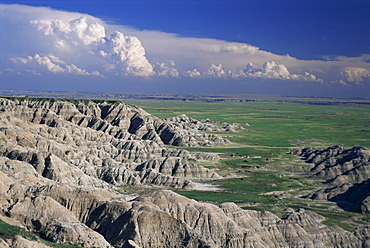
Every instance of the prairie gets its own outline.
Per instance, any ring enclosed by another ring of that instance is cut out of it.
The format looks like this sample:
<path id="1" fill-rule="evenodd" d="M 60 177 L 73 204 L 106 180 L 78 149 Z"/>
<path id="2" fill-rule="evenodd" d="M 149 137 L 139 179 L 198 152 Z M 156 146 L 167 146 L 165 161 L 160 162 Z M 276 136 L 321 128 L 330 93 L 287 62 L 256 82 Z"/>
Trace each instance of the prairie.
<path id="1" fill-rule="evenodd" d="M 320 182 L 311 179 L 298 173 L 290 173 L 287 169 L 304 163 L 300 158 L 287 154 L 292 148 L 309 146 L 319 148 L 337 145 L 347 148 L 358 146 L 370 147 L 370 104 L 349 104 L 339 100 L 334 103 L 307 98 L 299 99 L 279 98 L 243 102 L 235 101 L 186 101 L 130 100 L 125 102 L 139 106 L 148 112 L 160 118 L 166 118 L 184 114 L 192 118 L 200 120 L 208 118 L 212 121 L 234 123 L 248 123 L 244 130 L 231 133 L 217 133 L 232 141 L 231 145 L 224 147 L 206 148 L 183 148 L 194 151 L 204 151 L 220 153 L 222 158 L 218 164 L 203 165 L 215 169 L 227 179 L 206 182 L 223 189 L 219 191 L 195 191 L 177 190 L 176 192 L 188 197 L 204 201 L 220 202 L 232 201 L 237 203 L 245 209 L 267 210 L 282 216 L 285 209 L 289 207 L 296 209 L 301 208 L 309 209 L 327 217 L 326 223 L 338 225 L 348 230 L 352 230 L 359 224 L 369 223 L 370 218 L 365 214 L 346 212 L 332 202 L 307 200 L 299 197 L 320 186 Z"/>
<path id="2" fill-rule="evenodd" d="M 346 230 L 351 231 L 356 228 L 370 223 L 370 214 L 364 214 L 345 211 L 334 202 L 322 200 L 309 200 L 302 197 L 322 187 L 322 181 L 310 177 L 301 170 L 291 170 L 295 167 L 305 165 L 304 161 L 297 156 L 289 154 L 291 150 L 298 147 L 311 146 L 317 148 L 325 148 L 329 146 L 338 145 L 348 148 L 355 146 L 369 146 L 370 102 L 366 101 L 322 99 L 299 98 L 260 98 L 253 100 L 234 99 L 229 97 L 224 99 L 210 99 L 204 98 L 190 101 L 165 99 L 149 99 L 124 100 L 125 103 L 136 105 L 158 117 L 163 118 L 172 117 L 183 114 L 196 119 L 209 119 L 213 124 L 223 126 L 227 123 L 240 123 L 241 125 L 228 125 L 236 130 L 216 133 L 230 140 L 231 144 L 221 142 L 222 146 L 214 147 L 173 147 L 193 151 L 213 152 L 220 155 L 221 160 L 197 160 L 201 165 L 214 170 L 223 177 L 219 179 L 211 179 L 207 176 L 202 179 L 191 177 L 197 186 L 197 190 L 174 189 L 171 185 L 157 185 L 152 187 L 140 185 L 120 184 L 117 189 L 122 193 L 132 193 L 139 195 L 146 193 L 157 193 L 158 189 L 167 188 L 187 197 L 217 205 L 223 202 L 234 202 L 244 209 L 263 211 L 270 211 L 283 218 L 292 208 L 296 210 L 302 208 L 313 211 L 325 217 L 324 225 L 339 225 Z M 12 226 L 0 220 L 0 236 L 14 240 L 18 234 L 30 240 L 45 242 L 41 238 L 46 238 L 45 233 L 31 234 L 20 228 Z M 97 100 L 66 98 L 63 101 L 68 101 L 76 105 L 82 102 L 86 104 L 107 102 L 114 103 L 118 100 Z M 61 98 L 36 97 L 33 101 L 55 101 Z M 55 247 L 74 247 L 54 244 L 49 244 Z M 141 155 L 148 151 L 140 151 Z M 1 127 L 1 132 L 7 129 Z M 24 96 L 19 99 L 32 97 Z M 108 216 L 113 215 L 109 211 Z M 194 137 L 198 136 L 197 131 Z"/>

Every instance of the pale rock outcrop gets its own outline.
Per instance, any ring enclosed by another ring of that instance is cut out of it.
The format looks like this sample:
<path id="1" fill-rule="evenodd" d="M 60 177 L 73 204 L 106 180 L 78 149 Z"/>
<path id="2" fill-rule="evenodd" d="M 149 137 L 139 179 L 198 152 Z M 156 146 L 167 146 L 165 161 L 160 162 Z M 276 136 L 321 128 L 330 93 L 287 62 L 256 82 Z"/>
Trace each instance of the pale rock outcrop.
<path id="1" fill-rule="evenodd" d="M 156 191 L 142 196 L 121 195 L 108 190 L 92 187 L 68 185 L 38 176 L 34 176 L 33 180 L 18 182 L 19 178 L 10 179 L 3 182 L 4 192 L 0 193 L 7 202 L 1 206 L 1 212 L 18 221 L 31 230 L 39 231 L 47 238 L 55 242 L 67 244 L 79 245 L 85 247 L 140 247 L 327 247 L 365 247 L 366 241 L 369 236 L 365 229 L 359 229 L 355 234 L 336 227 L 329 227 L 322 224 L 323 217 L 308 211 L 300 210 L 296 211 L 292 210 L 284 217 L 280 218 L 269 212 L 261 212 L 242 209 L 233 203 L 224 203 L 219 206 L 213 204 L 197 202 L 167 190 Z M 10 176 L 3 173 L 5 178 Z M 16 164 L 21 166 L 23 162 Z"/>
<path id="2" fill-rule="evenodd" d="M 7 242 L 4 240 L 0 238 L 0 248 L 9 248 L 10 247 L 8 242 Z M 12 241 L 8 241 L 11 242 L 12 244 Z"/>
<path id="3" fill-rule="evenodd" d="M 367 248 L 370 247 L 370 225 L 366 225 L 361 227 L 356 228 L 353 232 L 355 236 L 362 240 L 363 240 L 363 247 Z"/>
<path id="4" fill-rule="evenodd" d="M 348 149 L 338 146 L 333 146 L 325 149 L 302 148 L 291 151 L 291 154 L 302 156 L 305 161 L 309 164 L 301 168 L 301 170 L 309 173 L 313 177 L 323 180 L 323 188 L 307 195 L 307 198 L 334 201 L 347 210 L 366 213 L 370 213 L 370 151 L 364 147 L 355 147 Z"/>
<path id="5" fill-rule="evenodd" d="M 0 99 L 0 214 L 15 221 L 31 231 L 38 232 L 45 238 L 57 243 L 93 247 L 275 247 L 345 247 L 368 247 L 369 231 L 364 227 L 348 232 L 338 227 L 328 227 L 322 223 L 323 217 L 306 210 L 289 210 L 282 219 L 272 213 L 244 210 L 233 203 L 214 204 L 195 201 L 168 190 L 155 190 L 151 187 L 145 195 L 117 193 L 117 186 L 130 185 L 134 188 L 146 185 L 166 186 L 178 188 L 193 188 L 192 179 L 208 179 L 221 178 L 216 172 L 200 166 L 198 160 L 214 162 L 220 158 L 215 154 L 197 153 L 167 148 L 162 144 L 201 145 L 227 144 L 222 138 L 198 132 L 199 127 L 187 127 L 153 117 L 139 108 L 118 103 L 76 103 L 56 101 L 23 101 Z M 0 245 L 6 247 L 43 246 L 20 237 L 13 240 L 0 240 Z"/>
<path id="6" fill-rule="evenodd" d="M 88 247 L 111 247 L 109 243 L 100 235 L 78 221 L 74 216 L 70 214 L 68 210 L 51 198 L 44 196 L 31 199 L 27 197 L 23 200 L 13 205 L 8 212 L 9 217 L 21 221 L 25 226 L 32 227 L 33 230 L 38 231 L 44 230 L 44 234 L 46 238 L 54 242 L 64 244 L 78 245 Z"/>
<path id="7" fill-rule="evenodd" d="M 245 130 L 246 129 L 242 126 L 249 126 L 249 124 L 232 123 L 232 124 L 224 122 L 220 122 L 212 121 L 208 119 L 202 120 L 198 120 L 189 117 L 184 114 L 175 117 L 167 118 L 166 120 L 171 122 L 175 125 L 184 129 L 189 129 L 205 131 L 210 132 L 233 132 L 241 130 Z"/>
<path id="8" fill-rule="evenodd" d="M 5 241 L 1 239 L 0 240 L 0 248 L 51 248 L 51 246 L 48 246 L 40 242 L 36 241 L 29 240 L 18 235 L 19 236 L 16 236 L 14 240 L 9 240 Z"/>
<path id="9" fill-rule="evenodd" d="M 163 142 L 169 145 L 192 146 L 205 145 L 210 146 L 227 144 L 229 142 L 217 135 L 201 134 L 194 129 L 184 126 L 181 128 L 174 122 L 159 119 L 149 114 L 140 108 L 135 106 L 131 106 L 116 102 L 111 104 L 105 102 L 98 104 L 90 102 L 86 104 L 80 103 L 76 105 L 72 103 L 52 100 L 48 101 L 40 101 L 22 100 L 24 101 L 2 99 L 0 102 L 0 111 L 12 112 L 14 117 L 21 119 L 25 121 L 40 124 L 45 124 L 53 127 L 66 125 L 62 120 L 68 121 L 79 126 L 89 128 L 107 133 L 117 138 L 122 138 L 129 139 L 133 134 L 140 139 L 149 139 L 159 143 Z"/>
<path id="10" fill-rule="evenodd" d="M 160 139 L 162 127 L 167 130 L 172 124 L 155 117 L 136 107 L 117 102 L 112 104 L 87 102 L 86 104 L 51 100 L 47 101 L 15 100 L 0 99 L 0 123 L 2 127 L 0 134 L 0 155 L 9 159 L 27 162 L 34 167 L 41 176 L 60 182 L 101 187 L 132 185 L 149 184 L 181 188 L 195 188 L 190 179 L 195 178 L 219 178 L 217 173 L 198 165 L 196 160 L 219 160 L 218 155 L 214 154 L 198 153 L 192 154 L 185 150 L 165 148 L 162 143 L 174 144 Z M 178 140 L 192 140 L 192 145 L 207 145 L 226 144 L 221 142 L 222 138 L 216 135 L 210 135 L 193 130 L 183 130 L 175 126 L 167 133 Z M 148 130 L 155 132 L 156 138 L 143 137 Z M 213 144 L 213 140 L 219 140 Z"/>
<path id="11" fill-rule="evenodd" d="M 122 230 L 114 234 L 114 246 L 122 246 L 122 241 L 115 240 L 125 237 L 134 240 L 136 244 L 142 247 L 161 247 L 165 246 L 178 247 L 311 247 L 361 247 L 361 240 L 353 234 L 336 227 L 328 227 L 320 223 L 324 218 L 308 211 L 301 210 L 289 213 L 282 220 L 270 212 L 260 212 L 242 209 L 232 203 L 224 203 L 218 207 L 212 204 L 200 203 L 169 191 L 158 191 L 130 201 L 131 207 L 125 203 L 116 202 L 113 207 L 110 202 L 106 204 L 99 214 L 89 226 L 100 231 L 109 241 L 112 234 L 109 230 Z M 149 238 L 145 233 L 152 233 Z M 111 225 L 117 228 L 110 229 Z M 117 215 L 118 211 L 122 213 Z M 170 231 L 171 235 L 167 236 Z"/>
<path id="12" fill-rule="evenodd" d="M 82 217 L 90 207 L 94 207 L 94 202 L 99 201 L 99 197 L 105 199 L 113 194 L 108 191 L 95 188 L 78 188 L 60 184 L 48 179 L 43 178 L 36 173 L 24 179 L 18 173 L 14 178 L 10 178 L 12 171 L 8 170 L 8 174 L 0 173 L 2 179 L 2 190 L 0 193 L 2 202 L 0 211 L 11 219 L 16 221 L 32 231 L 41 232 L 44 237 L 54 242 L 64 244 L 79 245 L 85 247 L 111 247 L 111 245 L 99 234 L 89 228 L 84 224 L 78 220 L 77 216 Z M 32 243 L 28 244 L 24 239 L 20 241 L 17 239 L 9 242 L 10 247 L 28 247 L 28 245 L 34 245 L 34 247 L 44 247 Z M 17 162 L 18 170 L 28 163 L 21 162 Z M 104 196 L 99 195 L 99 190 Z M 70 207 L 69 211 L 66 207 Z M 83 194 L 89 192 L 84 196 Z M 70 211 L 74 211 L 76 214 Z"/>

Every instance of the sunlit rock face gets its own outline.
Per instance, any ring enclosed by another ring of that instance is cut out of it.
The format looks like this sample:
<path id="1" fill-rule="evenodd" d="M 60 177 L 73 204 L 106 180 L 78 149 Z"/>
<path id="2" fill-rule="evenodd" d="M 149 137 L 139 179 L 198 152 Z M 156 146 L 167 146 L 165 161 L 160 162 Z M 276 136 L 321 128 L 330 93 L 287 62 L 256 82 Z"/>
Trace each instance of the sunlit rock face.
<path id="1" fill-rule="evenodd" d="M 211 162 L 220 159 L 216 154 L 199 153 L 194 154 L 184 150 L 166 148 L 163 144 L 188 144 L 189 146 L 227 144 L 227 141 L 218 136 L 201 133 L 204 124 L 183 116 L 168 120 L 158 119 L 139 108 L 119 103 L 109 103 L 46 101 L 23 101 L 0 99 L 0 217 L 9 219 L 31 231 L 40 233 L 43 237 L 56 243 L 86 247 L 300 247 L 365 247 L 370 236 L 367 228 L 358 228 L 352 233 L 337 227 L 329 227 L 323 224 L 324 217 L 303 209 L 287 211 L 285 216 L 281 218 L 272 213 L 244 210 L 234 203 L 213 204 L 195 201 L 163 188 L 193 188 L 192 179 L 206 179 L 221 178 L 218 174 L 197 164 L 198 160 Z M 1 247 L 47 247 L 40 243 L 18 237 L 14 240 L 0 240 Z M 119 186 L 127 186 L 142 190 L 151 187 L 146 194 L 116 193 Z M 233 129 L 239 128 L 234 124 Z"/>
<path id="2" fill-rule="evenodd" d="M 85 247 L 124 247 L 128 245 L 135 247 L 335 247 L 366 247 L 361 244 L 369 236 L 365 229 L 359 229 L 352 233 L 337 227 L 328 227 L 321 223 L 325 218 L 312 212 L 301 209 L 297 211 L 291 210 L 282 219 L 269 212 L 261 212 L 242 209 L 233 203 L 224 203 L 218 206 L 208 203 L 201 203 L 187 198 L 167 190 L 161 190 L 141 196 L 118 194 L 108 190 L 85 186 L 71 186 L 37 176 L 29 176 L 25 182 L 18 178 L 14 178 L 1 172 L 2 183 L 1 192 L 4 203 L 1 208 L 3 213 L 34 231 L 41 232 L 49 239 L 57 243 L 79 245 Z M 23 161 L 17 164 L 22 166 Z"/>
<path id="3" fill-rule="evenodd" d="M 230 142 L 218 136 L 202 133 L 196 129 L 184 126 L 179 126 L 169 120 L 164 120 L 154 117 L 138 107 L 126 105 L 122 103 L 76 103 L 57 101 L 14 101 L 4 99 L 0 100 L 0 120 L 2 128 L 0 154 L 12 160 L 24 161 L 31 165 L 44 177 L 63 183 L 104 187 L 110 184 L 115 186 L 150 184 L 180 188 L 190 188 L 195 187 L 189 178 L 221 178 L 218 174 L 197 164 L 196 160 L 218 160 L 218 155 L 202 153 L 194 154 L 184 150 L 165 148 L 164 144 L 187 146 L 207 146 L 224 145 Z"/>
<path id="4" fill-rule="evenodd" d="M 338 146 L 333 146 L 325 149 L 316 149 L 312 148 L 294 149 L 291 153 L 301 156 L 309 165 L 303 166 L 303 170 L 308 172 L 313 177 L 323 180 L 324 184 L 322 189 L 313 192 L 305 197 L 315 199 L 324 199 L 337 202 L 342 207 L 347 210 L 357 212 L 370 213 L 370 151 L 364 147 L 355 147 L 348 149 Z"/>

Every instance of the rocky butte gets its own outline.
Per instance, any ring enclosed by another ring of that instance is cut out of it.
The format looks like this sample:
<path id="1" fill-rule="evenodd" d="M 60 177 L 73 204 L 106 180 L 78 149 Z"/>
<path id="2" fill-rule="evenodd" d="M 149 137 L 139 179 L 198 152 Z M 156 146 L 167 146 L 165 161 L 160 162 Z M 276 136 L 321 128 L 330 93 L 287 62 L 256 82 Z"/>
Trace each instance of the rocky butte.
<path id="1" fill-rule="evenodd" d="M 290 153 L 301 156 L 308 164 L 295 170 L 305 171 L 312 177 L 322 181 L 321 189 L 315 191 L 307 195 L 306 198 L 313 199 L 334 201 L 345 210 L 355 212 L 370 213 L 370 151 L 364 147 L 355 147 L 348 149 L 338 146 L 333 146 L 323 149 L 316 149 L 309 147 L 301 149 L 294 149 Z"/>
<path id="2" fill-rule="evenodd" d="M 205 179 L 222 178 L 217 173 L 200 165 L 198 161 L 214 161 L 220 159 L 216 154 L 194 153 L 179 149 L 169 148 L 165 145 L 190 147 L 226 145 L 230 142 L 217 135 L 208 134 L 199 130 L 216 131 L 221 129 L 231 131 L 242 127 L 238 125 L 214 123 L 208 120 L 198 121 L 183 115 L 165 120 L 157 118 L 137 107 L 117 102 L 77 102 L 54 100 L 11 100 L 1 98 L 0 103 L 0 208 L 2 220 L 40 234 L 44 238 L 56 243 L 86 247 L 295 247 L 370 247 L 370 228 L 363 227 L 350 232 L 334 226 L 326 226 L 322 222 L 325 218 L 315 213 L 301 209 L 296 211 L 288 209 L 285 216 L 280 218 L 272 213 L 244 210 L 233 203 L 214 204 L 195 201 L 172 192 L 168 188 L 195 188 L 194 179 Z M 40 241 L 18 236 L 14 239 L 0 239 L 0 247 L 49 247 Z M 119 187 L 129 185 L 136 187 L 158 187 L 143 195 L 119 193 Z M 295 151 L 300 155 L 309 154 L 304 151 Z"/>

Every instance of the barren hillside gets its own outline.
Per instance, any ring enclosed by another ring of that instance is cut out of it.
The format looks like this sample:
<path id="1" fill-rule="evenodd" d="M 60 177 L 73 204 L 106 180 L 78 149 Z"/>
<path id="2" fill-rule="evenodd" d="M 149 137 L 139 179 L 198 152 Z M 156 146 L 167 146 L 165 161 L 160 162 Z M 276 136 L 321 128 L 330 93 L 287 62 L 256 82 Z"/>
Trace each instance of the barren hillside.
<path id="1" fill-rule="evenodd" d="M 219 159 L 218 155 L 210 153 L 194 153 L 165 146 L 209 146 L 226 145 L 230 141 L 209 132 L 222 128 L 232 130 L 240 127 L 198 121 L 182 116 L 165 120 L 157 118 L 136 107 L 117 102 L 76 102 L 52 100 L 37 101 L 0 99 L 0 211 L 3 220 L 38 233 L 45 239 L 61 244 L 77 245 L 84 247 L 362 247 L 369 247 L 370 229 L 365 227 L 349 232 L 337 227 L 326 226 L 322 222 L 325 218 L 311 211 L 287 209 L 283 218 L 267 211 L 244 210 L 233 203 L 214 204 L 195 201 L 167 190 L 171 188 L 195 188 L 194 179 L 212 179 L 222 177 L 214 171 L 201 166 L 198 161 L 214 161 Z M 0 239 L 0 247 L 47 247 L 43 243 L 19 237 L 15 239 Z M 151 187 L 149 192 L 142 195 L 118 192 L 119 187 L 129 185 L 136 188 Z"/>

